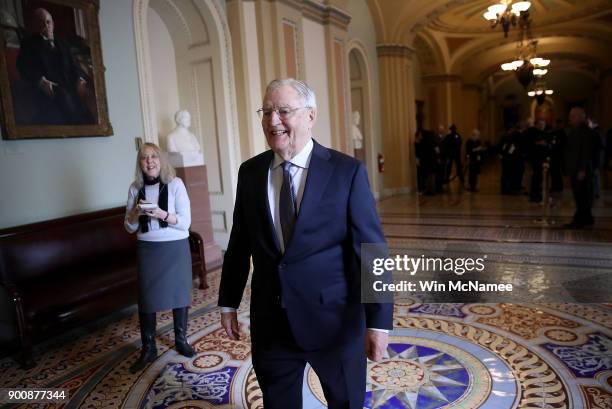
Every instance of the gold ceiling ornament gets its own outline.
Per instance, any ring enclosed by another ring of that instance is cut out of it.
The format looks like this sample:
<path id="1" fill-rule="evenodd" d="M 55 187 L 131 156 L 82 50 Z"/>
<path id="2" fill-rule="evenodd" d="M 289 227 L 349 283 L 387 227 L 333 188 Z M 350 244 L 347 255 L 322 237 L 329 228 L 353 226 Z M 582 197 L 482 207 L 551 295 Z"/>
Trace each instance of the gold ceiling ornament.
<path id="1" fill-rule="evenodd" d="M 522 30 L 528 30 L 531 21 L 530 18 L 529 9 L 531 6 L 531 1 L 521 1 L 513 2 L 513 0 L 500 0 L 499 3 L 489 6 L 486 12 L 484 12 L 483 17 L 491 23 L 491 27 L 494 28 L 498 25 L 501 25 L 504 32 L 504 36 L 507 37 L 511 26 L 517 26 Z"/>

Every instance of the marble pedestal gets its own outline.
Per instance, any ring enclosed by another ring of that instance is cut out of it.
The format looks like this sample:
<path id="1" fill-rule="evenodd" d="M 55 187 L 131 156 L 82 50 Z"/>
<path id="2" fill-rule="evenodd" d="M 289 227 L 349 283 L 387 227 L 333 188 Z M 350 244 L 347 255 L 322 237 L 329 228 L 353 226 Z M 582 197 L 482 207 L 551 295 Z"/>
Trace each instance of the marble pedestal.
<path id="1" fill-rule="evenodd" d="M 190 230 L 200 235 L 204 245 L 205 267 L 206 271 L 210 271 L 218 267 L 222 264 L 222 254 L 220 246 L 214 242 L 212 223 L 211 208 L 207 177 L 206 165 L 198 165 L 200 166 L 178 167 L 175 168 L 177 175 L 184 181 L 190 200 L 192 221 Z"/>

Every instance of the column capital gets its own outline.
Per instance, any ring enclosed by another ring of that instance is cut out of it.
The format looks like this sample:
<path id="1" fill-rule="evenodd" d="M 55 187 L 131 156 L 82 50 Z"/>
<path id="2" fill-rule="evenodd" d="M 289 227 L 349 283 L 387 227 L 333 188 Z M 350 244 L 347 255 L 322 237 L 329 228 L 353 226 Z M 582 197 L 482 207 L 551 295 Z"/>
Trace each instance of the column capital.
<path id="1" fill-rule="evenodd" d="M 314 0 L 303 0 L 301 3 L 301 8 L 303 16 L 324 25 L 334 25 L 340 29 L 347 30 L 351 17 L 347 12 L 333 4 L 322 4 Z M 283 1 L 296 1 L 294 0 L 280 0 Z"/>
<path id="2" fill-rule="evenodd" d="M 280 3 L 290 7 L 302 13 L 303 17 L 308 18 L 323 25 L 334 25 L 343 30 L 347 30 L 351 17 L 342 6 L 345 2 L 338 0 L 332 2 L 329 0 L 324 4 L 316 0 L 263 0 L 272 3 Z M 256 0 L 227 0 L 227 2 L 242 1 L 258 1 Z"/>
<path id="3" fill-rule="evenodd" d="M 411 47 L 404 44 L 388 43 L 377 44 L 377 55 L 380 57 L 403 57 L 412 58 L 415 52 L 414 48 Z"/>

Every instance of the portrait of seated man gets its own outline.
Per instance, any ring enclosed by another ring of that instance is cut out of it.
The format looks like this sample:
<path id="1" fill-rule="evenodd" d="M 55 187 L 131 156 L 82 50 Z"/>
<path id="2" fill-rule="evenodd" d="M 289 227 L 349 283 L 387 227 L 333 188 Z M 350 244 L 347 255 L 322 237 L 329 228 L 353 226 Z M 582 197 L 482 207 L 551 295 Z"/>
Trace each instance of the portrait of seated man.
<path id="1" fill-rule="evenodd" d="M 90 96 L 90 87 L 93 87 L 92 81 L 84 68 L 88 64 L 80 64 L 75 55 L 76 51 L 89 50 L 84 40 L 75 34 L 71 43 L 55 35 L 55 25 L 53 17 L 50 12 L 43 8 L 37 8 L 31 11 L 32 34 L 26 36 L 21 43 L 16 63 L 19 80 L 13 87 L 15 99 L 16 122 L 20 124 L 31 125 L 78 125 L 95 123 L 95 104 Z M 62 7 L 71 13 L 74 11 L 69 8 Z"/>

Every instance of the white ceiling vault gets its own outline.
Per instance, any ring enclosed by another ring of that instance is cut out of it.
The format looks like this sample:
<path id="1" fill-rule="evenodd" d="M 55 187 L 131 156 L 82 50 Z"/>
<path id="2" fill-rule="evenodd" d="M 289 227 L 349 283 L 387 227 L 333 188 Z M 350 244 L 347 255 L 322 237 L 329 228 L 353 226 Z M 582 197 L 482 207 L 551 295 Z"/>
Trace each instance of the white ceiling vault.
<path id="1" fill-rule="evenodd" d="M 367 0 L 376 28 L 378 43 L 404 44 L 414 48 L 421 64 L 423 75 L 460 75 L 464 83 L 481 84 L 492 76 L 497 79 L 511 73 L 500 74 L 499 64 L 515 59 L 517 55 L 516 45 L 519 32 L 518 28 L 512 27 L 506 39 L 500 26 L 492 29 L 482 15 L 487 8 L 499 0 Z M 531 38 L 538 40 L 538 55 L 552 59 L 551 70 L 556 72 L 554 77 L 563 79 L 563 74 L 572 75 L 579 71 L 597 78 L 598 74 L 612 68 L 612 55 L 609 51 L 612 45 L 612 0 L 532 0 L 531 12 Z"/>

